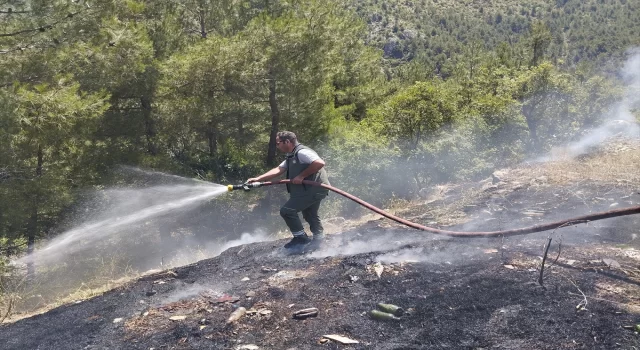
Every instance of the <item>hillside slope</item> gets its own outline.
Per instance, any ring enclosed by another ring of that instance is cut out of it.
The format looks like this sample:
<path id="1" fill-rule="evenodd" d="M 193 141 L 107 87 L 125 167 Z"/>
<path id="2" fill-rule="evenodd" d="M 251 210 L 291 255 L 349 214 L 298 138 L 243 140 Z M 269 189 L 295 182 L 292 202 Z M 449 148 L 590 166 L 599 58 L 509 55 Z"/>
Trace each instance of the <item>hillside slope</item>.
<path id="1" fill-rule="evenodd" d="M 188 349 L 201 348 L 228 349 L 422 349 L 604 349 L 629 348 L 640 345 L 636 332 L 627 328 L 640 323 L 640 245 L 637 240 L 640 217 L 630 216 L 563 228 L 555 231 L 504 239 L 450 239 L 400 227 L 385 220 L 375 220 L 331 237 L 322 249 L 302 255 L 289 255 L 281 248 L 282 240 L 235 247 L 210 260 L 147 276 L 97 297 L 0 327 L 0 341 L 5 349 Z M 440 225 L 449 223 L 452 230 L 496 229 L 522 226 L 640 203 L 639 183 L 640 146 L 632 143 L 615 145 L 603 152 L 575 160 L 564 160 L 503 171 L 484 183 L 443 187 L 422 202 L 409 204 L 397 212 L 423 224 Z M 385 322 L 366 316 L 380 301 L 401 306 L 407 311 L 399 320 Z M 541 255 L 548 236 L 553 239 L 543 277 L 543 287 L 538 284 Z M 301 320 L 292 318 L 294 310 L 317 307 L 319 316 Z M 233 324 L 224 324 L 230 314 L 241 305 L 250 311 Z M 337 333 L 360 343 L 343 346 L 323 336 Z"/>
<path id="2" fill-rule="evenodd" d="M 531 24 L 537 21 L 544 23 L 548 28 L 552 37 L 547 52 L 548 57 L 557 63 L 571 66 L 581 61 L 595 61 L 598 65 L 620 56 L 630 46 L 637 45 L 640 40 L 640 2 L 624 0 L 561 0 L 555 1 L 543 0 L 509 1 L 474 0 L 459 1 L 437 0 L 395 1 L 357 0 L 351 5 L 369 25 L 369 43 L 385 50 L 385 56 L 390 59 L 409 60 L 419 56 L 429 64 L 442 64 L 453 55 L 469 51 L 473 42 L 479 42 L 489 49 L 495 49 L 502 43 L 513 44 L 527 40 Z"/>

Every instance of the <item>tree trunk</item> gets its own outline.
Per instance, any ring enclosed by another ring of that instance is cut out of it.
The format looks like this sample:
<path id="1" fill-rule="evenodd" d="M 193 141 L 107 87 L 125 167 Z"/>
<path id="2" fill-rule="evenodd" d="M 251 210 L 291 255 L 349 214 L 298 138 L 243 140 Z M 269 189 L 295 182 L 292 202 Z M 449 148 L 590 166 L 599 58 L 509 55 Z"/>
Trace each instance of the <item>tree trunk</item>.
<path id="1" fill-rule="evenodd" d="M 206 19 L 205 11 L 203 10 L 201 10 L 199 14 L 199 18 L 200 32 L 201 38 L 206 39 L 207 37 L 206 22 L 205 17 Z"/>
<path id="2" fill-rule="evenodd" d="M 30 284 L 35 278 L 35 268 L 33 258 L 32 260 L 32 255 L 35 249 L 35 245 L 37 226 L 38 216 L 37 205 L 37 201 L 32 202 L 32 211 L 27 227 L 27 255 L 31 257 L 27 261 L 27 283 Z"/>
<path id="3" fill-rule="evenodd" d="M 38 226 L 38 205 L 39 201 L 38 194 L 36 193 L 32 203 L 32 211 L 27 227 L 27 254 L 30 255 L 34 252 Z M 36 181 L 42 176 L 43 162 L 43 153 L 42 146 L 39 145 L 37 152 Z M 27 281 L 30 282 L 34 280 L 35 276 L 35 268 L 33 260 L 29 259 L 27 263 Z"/>
<path id="4" fill-rule="evenodd" d="M 422 136 L 421 127 L 418 125 L 416 133 L 416 137 L 415 142 L 412 146 L 412 150 L 416 150 L 418 147 Z"/>
<path id="5" fill-rule="evenodd" d="M 243 118 L 245 117 L 242 111 L 241 105 L 239 99 L 238 101 L 238 111 L 240 111 L 240 112 L 236 121 L 237 123 L 237 133 L 240 140 L 244 140 L 245 132 L 244 123 Z"/>
<path id="6" fill-rule="evenodd" d="M 271 111 L 271 127 L 267 158 L 265 163 L 269 166 L 275 166 L 276 148 L 275 140 L 279 128 L 280 118 L 280 113 L 276 96 L 276 81 L 273 77 L 269 81 L 269 103 Z"/>
<path id="7" fill-rule="evenodd" d="M 530 138 L 530 145 L 529 147 L 530 151 L 538 152 L 539 148 L 539 143 L 537 133 L 537 121 L 535 118 L 534 111 L 537 104 L 531 101 L 522 105 L 522 112 L 525 117 L 528 126 Z"/>
<path id="8" fill-rule="evenodd" d="M 213 157 L 217 155 L 218 151 L 218 135 L 217 124 L 212 120 L 213 121 L 209 121 L 209 126 L 206 134 L 208 139 L 209 153 L 210 156 Z"/>
<path id="9" fill-rule="evenodd" d="M 142 109 L 145 125 L 145 133 L 147 145 L 147 152 L 150 154 L 155 156 L 157 153 L 157 147 L 154 142 L 156 134 L 155 123 L 151 116 L 152 112 L 151 99 L 147 97 L 143 96 L 141 99 L 141 103 Z"/>

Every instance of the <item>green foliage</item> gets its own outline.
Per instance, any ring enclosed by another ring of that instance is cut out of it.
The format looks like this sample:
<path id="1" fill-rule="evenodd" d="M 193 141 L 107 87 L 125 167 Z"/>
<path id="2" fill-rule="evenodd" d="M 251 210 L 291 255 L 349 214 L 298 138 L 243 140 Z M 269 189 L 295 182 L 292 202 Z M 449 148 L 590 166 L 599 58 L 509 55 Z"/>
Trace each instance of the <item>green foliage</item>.
<path id="1" fill-rule="evenodd" d="M 207 40 L 195 44 L 168 59 L 161 69 L 163 78 L 158 93 L 163 96 L 157 105 L 166 146 L 184 163 L 203 170 L 210 179 L 218 181 L 256 170 L 256 165 L 261 165 L 263 153 L 259 150 L 268 142 L 269 125 L 262 122 L 271 112 L 270 91 L 274 89 L 281 128 L 297 130 L 301 140 L 315 140 L 328 132 L 332 120 L 341 115 L 347 118 L 363 118 L 366 113 L 366 104 L 376 93 L 371 83 L 376 77 L 378 55 L 362 43 L 363 26 L 338 7 L 327 9 L 321 1 L 303 1 L 270 10 L 248 21 L 245 27 L 229 36 L 209 34 Z"/>
<path id="2" fill-rule="evenodd" d="M 386 126 L 386 133 L 407 140 L 402 145 L 408 147 L 409 150 L 415 150 L 422 141 L 444 125 L 452 122 L 456 114 L 456 104 L 457 95 L 445 85 L 437 82 L 419 82 L 397 93 L 388 100 L 383 107 L 380 114 Z"/>
<path id="3" fill-rule="evenodd" d="M 543 52 L 555 63 L 563 67 L 570 67 L 581 61 L 595 61 L 614 69 L 624 50 L 640 40 L 638 28 L 640 21 L 640 3 L 623 0 L 602 1 L 598 0 L 574 0 L 550 2 L 541 0 L 480 2 L 429 0 L 421 1 L 386 1 L 367 0 L 350 3 L 352 7 L 366 20 L 370 28 L 368 42 L 373 46 L 383 49 L 391 66 L 396 65 L 397 60 L 410 61 L 419 56 L 427 57 L 428 67 L 438 74 L 449 74 L 442 66 L 448 60 L 457 60 L 460 54 L 473 42 L 479 40 L 489 49 L 496 49 L 503 41 L 515 45 L 528 45 L 533 43 L 528 35 L 532 27 L 543 45 L 535 47 L 538 51 L 528 51 L 524 60 L 526 64 L 539 62 L 539 54 Z M 543 26 L 549 29 L 547 33 L 540 31 Z"/>
<path id="4" fill-rule="evenodd" d="M 618 82 L 608 74 L 617 68 L 627 49 L 639 40 L 640 5 L 631 1 L 570 0 L 550 3 L 540 0 L 491 2 L 424 1 L 212 0 L 71 2 L 59 1 L 10 1 L 13 10 L 0 13 L 0 195 L 0 240 L 22 248 L 60 225 L 85 189 L 121 181 L 111 172 L 115 166 L 125 164 L 219 182 L 239 182 L 266 170 L 274 130 L 295 130 L 302 142 L 317 149 L 326 160 L 332 183 L 378 205 L 393 196 L 410 197 L 425 186 L 460 179 L 473 179 L 579 136 L 585 129 L 599 125 L 611 105 L 623 96 Z M 246 203 L 236 198 L 208 204 L 202 212 L 238 218 L 237 222 L 252 222 Z M 243 200 L 259 203 L 257 207 L 272 210 L 282 192 L 267 198 L 255 192 Z M 348 202 L 337 202 L 330 215 L 354 209 Z M 272 217 L 262 217 L 260 222 L 274 228 Z M 240 232 L 245 223 L 223 229 Z"/>
<path id="5" fill-rule="evenodd" d="M 7 108 L 1 110 L 0 118 L 8 127 L 2 136 L 3 150 L 6 169 L 6 178 L 0 185 L 6 196 L 1 206 L 0 212 L 11 214 L 2 216 L 4 228 L 11 228 L 18 232 L 26 233 L 29 227 L 47 228 L 54 224 L 60 211 L 73 200 L 71 193 L 76 180 L 81 180 L 86 174 L 86 170 L 77 167 L 85 155 L 84 151 L 91 143 L 91 133 L 96 127 L 96 119 L 104 113 L 109 106 L 107 92 L 93 93 L 81 92 L 79 83 L 72 81 L 69 76 L 58 76 L 52 84 L 43 83 L 34 85 L 17 83 L 9 89 L 3 99 Z M 37 222 L 32 222 L 34 213 L 41 215 Z M 11 237 L 17 232 L 8 232 Z"/>
<path id="6" fill-rule="evenodd" d="M 393 168 L 400 154 L 397 147 L 393 147 L 392 139 L 379 132 L 380 125 L 376 125 L 369 120 L 361 122 L 349 121 L 338 122 L 334 125 L 329 143 L 320 146 L 319 150 L 326 162 L 332 185 L 343 189 L 368 201 L 381 204 L 379 193 L 383 191 L 390 177 L 389 170 Z M 352 206 L 347 201 L 346 206 Z M 341 215 L 338 211 L 335 215 Z"/>

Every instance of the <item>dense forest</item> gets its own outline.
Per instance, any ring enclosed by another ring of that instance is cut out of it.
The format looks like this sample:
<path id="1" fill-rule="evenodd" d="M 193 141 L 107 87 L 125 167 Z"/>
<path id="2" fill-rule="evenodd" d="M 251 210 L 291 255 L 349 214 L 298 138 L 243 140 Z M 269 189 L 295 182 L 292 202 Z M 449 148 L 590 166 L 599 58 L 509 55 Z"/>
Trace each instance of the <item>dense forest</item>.
<path id="1" fill-rule="evenodd" d="M 88 189 L 141 185 L 116 170 L 125 165 L 226 184 L 240 182 L 278 163 L 274 139 L 277 130 L 291 130 L 326 159 L 333 184 L 376 204 L 392 198 L 412 198 L 423 188 L 443 182 L 484 177 L 496 168 L 508 166 L 575 139 L 600 123 L 625 90 L 617 72 L 634 47 L 640 45 L 640 2 L 627 0 L 535 0 L 519 1 L 463 0 L 163 0 L 1 0 L 0 11 L 0 255 L 9 256 L 33 250 L 37 243 L 62 231 L 71 212 L 84 201 Z M 261 199 L 264 193 L 253 193 L 240 200 L 219 200 L 200 210 L 209 214 L 248 218 L 245 201 L 257 201 L 261 207 L 279 204 Z M 210 230 L 230 230 L 222 225 Z"/>

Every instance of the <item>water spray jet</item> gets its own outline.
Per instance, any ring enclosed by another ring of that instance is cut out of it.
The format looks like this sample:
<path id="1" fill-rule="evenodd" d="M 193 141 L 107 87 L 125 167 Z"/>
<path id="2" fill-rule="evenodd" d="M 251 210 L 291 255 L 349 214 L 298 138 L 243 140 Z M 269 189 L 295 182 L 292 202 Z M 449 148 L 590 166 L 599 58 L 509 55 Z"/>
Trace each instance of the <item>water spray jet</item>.
<path id="1" fill-rule="evenodd" d="M 411 222 L 380 209 L 361 199 L 346 192 L 329 185 L 303 179 L 302 183 L 311 186 L 318 186 L 339 194 L 357 203 L 374 212 L 394 221 L 412 228 L 437 234 L 455 237 L 503 237 L 520 235 L 551 230 L 563 227 L 615 217 L 637 214 L 640 214 L 640 206 L 625 208 L 595 213 L 549 223 L 514 229 L 495 231 L 453 231 L 438 229 Z M 246 183 L 238 185 L 227 185 L 228 191 L 240 190 L 249 191 L 254 188 L 291 183 L 289 179 L 270 182 L 260 182 Z"/>

